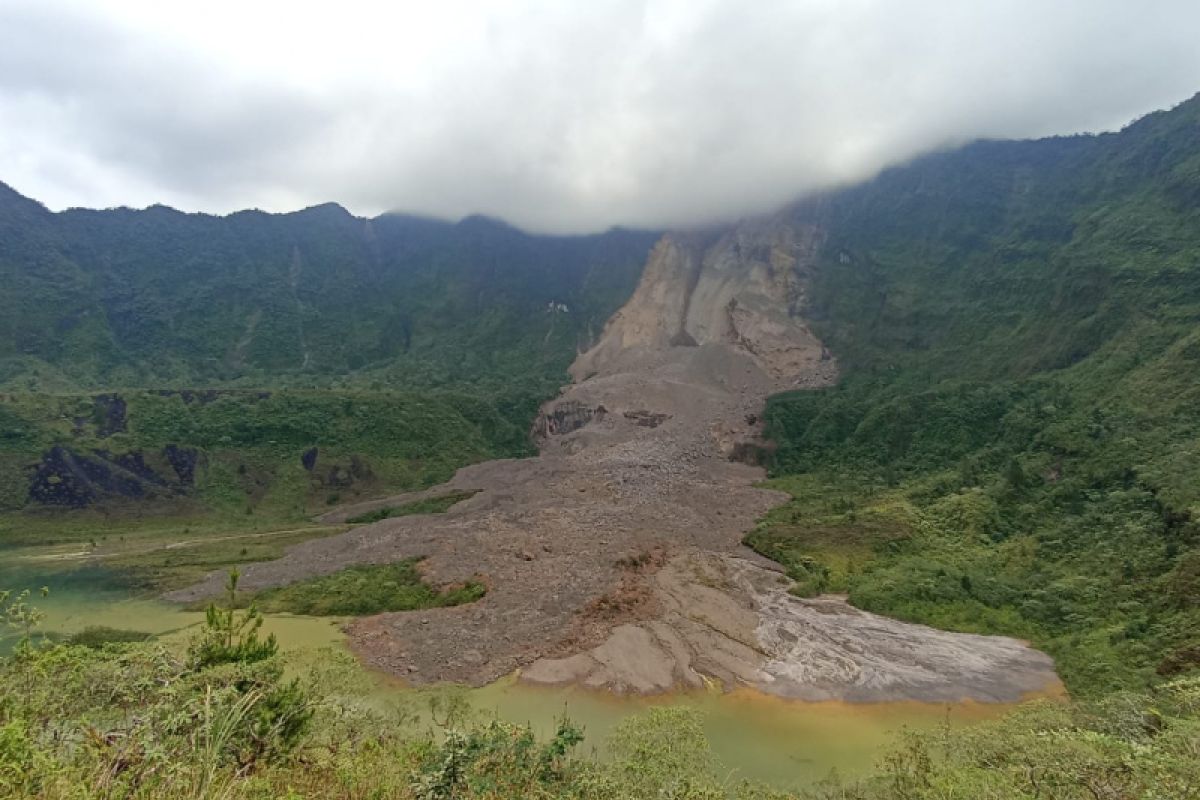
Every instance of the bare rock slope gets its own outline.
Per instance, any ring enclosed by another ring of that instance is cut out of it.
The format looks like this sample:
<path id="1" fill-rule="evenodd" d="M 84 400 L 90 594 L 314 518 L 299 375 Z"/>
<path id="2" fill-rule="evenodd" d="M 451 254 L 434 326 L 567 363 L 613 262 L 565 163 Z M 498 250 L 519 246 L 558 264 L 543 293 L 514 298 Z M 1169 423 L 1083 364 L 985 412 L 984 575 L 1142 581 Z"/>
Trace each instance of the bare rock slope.
<path id="1" fill-rule="evenodd" d="M 835 597 L 803 602 L 789 596 L 777 567 L 739 544 L 757 517 L 786 498 L 753 486 L 764 474 L 752 464 L 764 399 L 777 391 L 825 386 L 836 380 L 836 364 L 799 315 L 821 231 L 780 217 L 746 224 L 706 245 L 685 237 L 666 236 L 653 250 L 636 293 L 571 369 L 575 381 L 543 409 L 534 429 L 542 453 L 534 459 L 482 463 L 459 471 L 448 484 L 423 494 L 475 489 L 477 493 L 442 515 L 395 518 L 296 546 L 278 561 L 249 566 L 241 580 L 252 590 L 356 565 L 420 556 L 429 579 L 449 584 L 481 575 L 490 588 L 484 599 L 468 606 L 367 617 L 348 626 L 352 645 L 367 663 L 419 683 L 455 680 L 479 685 L 521 668 L 524 680 L 546 683 L 575 682 L 616 691 L 649 693 L 719 681 L 801 698 L 1010 700 L 1055 681 L 1050 659 L 1010 639 L 952 634 L 863 614 Z M 219 575 L 175 597 L 192 600 L 219 591 Z"/>

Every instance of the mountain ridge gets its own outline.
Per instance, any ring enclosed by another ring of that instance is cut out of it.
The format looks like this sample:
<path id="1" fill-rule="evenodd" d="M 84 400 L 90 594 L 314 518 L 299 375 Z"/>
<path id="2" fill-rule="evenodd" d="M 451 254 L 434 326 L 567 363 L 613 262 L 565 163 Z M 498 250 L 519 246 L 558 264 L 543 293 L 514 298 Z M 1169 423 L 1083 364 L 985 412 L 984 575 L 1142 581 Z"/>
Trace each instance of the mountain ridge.
<path id="1" fill-rule="evenodd" d="M 0 225 L 0 279 L 8 286 L 7 324 L 0 326 L 0 388 L 25 390 L 180 385 L 341 385 L 418 387 L 473 384 L 510 368 L 543 392 L 554 389 L 589 326 L 597 328 L 626 295 L 656 232 L 616 231 L 589 237 L 537 237 L 497 221 L 470 218 L 454 223 L 390 214 L 364 220 L 331 203 L 280 216 L 250 210 L 221 217 L 185 213 L 162 207 L 100 211 L 76 209 L 55 213 L 9 190 Z M 551 302 L 569 313 L 538 316 Z M 472 363 L 475 370 L 454 370 L 455 362 Z M 371 363 L 370 377 L 358 374 Z"/>

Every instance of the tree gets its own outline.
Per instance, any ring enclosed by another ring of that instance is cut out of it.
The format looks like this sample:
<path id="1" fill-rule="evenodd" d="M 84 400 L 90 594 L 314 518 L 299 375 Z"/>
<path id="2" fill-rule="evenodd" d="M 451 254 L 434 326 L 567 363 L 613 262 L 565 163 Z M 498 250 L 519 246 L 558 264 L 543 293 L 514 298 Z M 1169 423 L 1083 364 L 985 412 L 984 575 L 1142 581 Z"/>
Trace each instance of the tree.
<path id="1" fill-rule="evenodd" d="M 258 634 L 263 622 L 263 617 L 253 602 L 240 614 L 236 609 L 239 572 L 234 568 L 229 574 L 226 586 L 228 604 L 226 608 L 219 608 L 215 602 L 207 607 L 205 627 L 200 636 L 193 641 L 189 649 L 189 655 L 192 667 L 197 670 L 216 665 L 231 663 L 253 663 L 273 657 L 278 651 L 278 644 L 274 633 L 261 641 Z"/>

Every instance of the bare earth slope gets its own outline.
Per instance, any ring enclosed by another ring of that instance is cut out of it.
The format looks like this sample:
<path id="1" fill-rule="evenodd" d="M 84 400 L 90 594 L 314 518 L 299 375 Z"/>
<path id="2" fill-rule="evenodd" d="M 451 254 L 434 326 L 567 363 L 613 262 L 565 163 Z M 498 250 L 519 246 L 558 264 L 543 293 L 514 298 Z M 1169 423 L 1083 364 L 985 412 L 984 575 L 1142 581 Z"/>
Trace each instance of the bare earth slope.
<path id="1" fill-rule="evenodd" d="M 479 685 L 521 668 L 524 680 L 546 683 L 575 682 L 622 692 L 658 692 L 715 681 L 806 699 L 953 699 L 1012 700 L 1056 681 L 1051 660 L 1014 640 L 947 633 L 865 614 L 832 597 L 803 601 L 791 597 L 777 568 L 739 544 L 757 517 L 785 498 L 753 487 L 763 471 L 738 461 L 755 452 L 762 401 L 779 390 L 829 385 L 836 377 L 836 364 L 798 316 L 820 231 L 778 218 L 745 224 L 708 245 L 668 236 L 655 247 L 635 295 L 609 322 L 598 343 L 573 364 L 574 383 L 544 408 L 535 428 L 542 454 L 533 460 L 489 462 L 464 469 L 438 491 L 479 490 L 444 515 L 399 517 L 299 545 L 278 561 L 249 566 L 242 586 L 255 590 L 346 567 L 423 555 L 429 579 L 447 584 L 482 575 L 490 592 L 476 604 L 421 612 L 386 614 L 356 621 L 348 627 L 352 645 L 367 663 L 417 682 L 458 681 Z M 184 601 L 217 593 L 222 577 L 174 595 Z"/>

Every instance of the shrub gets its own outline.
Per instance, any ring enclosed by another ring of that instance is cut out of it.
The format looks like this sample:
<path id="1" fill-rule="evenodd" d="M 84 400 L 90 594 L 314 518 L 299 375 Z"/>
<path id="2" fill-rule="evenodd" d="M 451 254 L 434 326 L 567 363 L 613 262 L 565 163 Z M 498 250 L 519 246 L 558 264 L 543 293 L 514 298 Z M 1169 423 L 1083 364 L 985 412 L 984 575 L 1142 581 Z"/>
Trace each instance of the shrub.
<path id="1" fill-rule="evenodd" d="M 447 589 L 439 589 L 426 583 L 416 569 L 417 559 L 412 559 L 383 565 L 368 565 L 349 567 L 338 572 L 262 592 L 257 599 L 265 610 L 310 615 L 359 616 L 391 611 L 404 611 L 457 605 L 475 601 L 484 596 L 486 588 L 480 581 L 474 580 Z"/>

